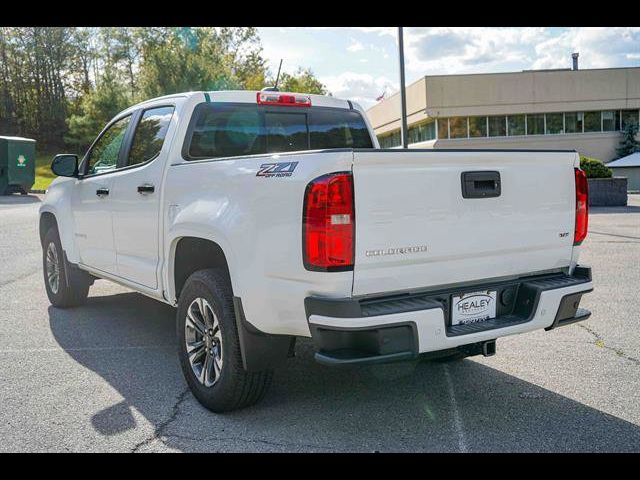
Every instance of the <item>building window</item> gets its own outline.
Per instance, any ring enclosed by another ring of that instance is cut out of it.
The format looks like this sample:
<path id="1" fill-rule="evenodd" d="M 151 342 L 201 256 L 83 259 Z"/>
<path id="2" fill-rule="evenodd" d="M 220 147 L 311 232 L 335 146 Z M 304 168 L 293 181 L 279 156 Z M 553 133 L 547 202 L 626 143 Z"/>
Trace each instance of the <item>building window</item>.
<path id="1" fill-rule="evenodd" d="M 468 138 L 467 123 L 467 117 L 453 117 L 449 119 L 450 129 L 450 138 Z"/>
<path id="2" fill-rule="evenodd" d="M 602 126 L 603 131 L 616 131 L 620 129 L 620 118 L 619 111 L 602 111 Z"/>
<path id="3" fill-rule="evenodd" d="M 511 136 L 525 135 L 525 115 L 508 115 L 508 135 Z"/>
<path id="4" fill-rule="evenodd" d="M 469 117 L 469 137 L 487 137 L 487 116 L 478 116 L 476 117 Z"/>
<path id="5" fill-rule="evenodd" d="M 602 128 L 601 119 L 601 111 L 592 111 L 590 112 L 584 112 L 584 132 L 601 132 Z"/>
<path id="6" fill-rule="evenodd" d="M 448 125 L 448 118 L 440 118 L 437 120 L 438 128 L 438 139 L 447 139 L 449 138 L 448 131 L 449 126 Z"/>
<path id="7" fill-rule="evenodd" d="M 528 114 L 527 117 L 527 135 L 539 135 L 544 134 L 544 114 Z"/>
<path id="8" fill-rule="evenodd" d="M 583 133 L 583 112 L 572 112 L 570 113 L 565 113 L 565 133 Z"/>
<path id="9" fill-rule="evenodd" d="M 624 130 L 628 124 L 633 123 L 637 124 L 638 126 L 639 118 L 639 110 L 637 109 L 635 110 L 623 110 L 622 113 L 622 129 Z"/>
<path id="10" fill-rule="evenodd" d="M 408 127 L 408 140 L 409 144 L 417 143 L 435 139 L 435 121 L 428 122 Z"/>
<path id="11" fill-rule="evenodd" d="M 496 136 L 506 136 L 506 116 L 488 116 L 489 130 L 489 136 L 493 137 Z"/>
<path id="12" fill-rule="evenodd" d="M 397 130 L 390 133 L 378 136 L 378 140 L 381 148 L 392 148 L 401 145 L 401 137 L 400 132 L 401 131 Z"/>
<path id="13" fill-rule="evenodd" d="M 407 135 L 409 144 L 414 144 L 435 139 L 448 139 L 514 136 L 531 135 L 551 135 L 618 131 L 625 128 L 630 123 L 640 124 L 640 112 L 638 108 L 628 110 L 613 110 L 578 112 L 556 112 L 550 113 L 482 116 L 440 118 L 436 120 L 430 119 L 421 123 L 409 126 Z M 382 148 L 393 148 L 401 145 L 401 138 L 399 129 L 378 136 L 379 143 Z"/>
<path id="14" fill-rule="evenodd" d="M 546 119 L 546 134 L 560 134 L 564 133 L 564 124 L 563 113 L 549 113 L 545 115 Z"/>

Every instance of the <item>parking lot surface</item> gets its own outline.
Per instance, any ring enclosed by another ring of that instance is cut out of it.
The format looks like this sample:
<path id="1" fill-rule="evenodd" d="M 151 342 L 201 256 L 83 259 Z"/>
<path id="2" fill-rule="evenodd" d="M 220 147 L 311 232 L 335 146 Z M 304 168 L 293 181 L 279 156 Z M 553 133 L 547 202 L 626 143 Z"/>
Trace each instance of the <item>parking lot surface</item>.
<path id="1" fill-rule="evenodd" d="M 628 207 L 591 209 L 589 234 L 580 261 L 593 267 L 595 289 L 580 305 L 593 311 L 590 320 L 548 332 L 540 331 L 497 340 L 497 355 L 447 363 L 410 362 L 378 366 L 331 369 L 314 363 L 311 343 L 299 340 L 295 357 L 277 372 L 272 388 L 260 405 L 221 416 L 202 408 L 188 390 L 179 367 L 176 352 L 174 309 L 107 281 L 96 281 L 85 306 L 67 311 L 50 307 L 43 285 L 37 214 L 39 196 L 0 198 L 0 451 L 188 451 L 354 451 L 358 452 L 619 451 L 640 451 L 640 313 L 640 196 L 631 194 Z"/>

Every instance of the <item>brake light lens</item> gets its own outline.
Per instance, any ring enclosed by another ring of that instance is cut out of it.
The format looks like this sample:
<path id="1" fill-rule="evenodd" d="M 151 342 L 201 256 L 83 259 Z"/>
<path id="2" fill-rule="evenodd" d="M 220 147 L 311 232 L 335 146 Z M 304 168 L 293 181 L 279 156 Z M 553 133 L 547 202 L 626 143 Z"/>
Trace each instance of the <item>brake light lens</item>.
<path id="1" fill-rule="evenodd" d="M 257 92 L 257 103 L 261 105 L 295 106 L 300 107 L 311 107 L 311 100 L 309 96 L 305 95 L 274 92 Z"/>
<path id="2" fill-rule="evenodd" d="M 580 245 L 587 235 L 588 223 L 588 182 L 585 172 L 575 167 L 575 181 L 576 201 L 575 220 L 574 245 Z"/>
<path id="3" fill-rule="evenodd" d="M 353 184 L 352 174 L 348 172 L 340 172 L 322 176 L 312 181 L 306 188 L 303 211 L 303 255 L 304 265 L 307 270 L 318 271 L 339 271 L 352 270 L 354 262 L 354 232 L 355 226 Z"/>

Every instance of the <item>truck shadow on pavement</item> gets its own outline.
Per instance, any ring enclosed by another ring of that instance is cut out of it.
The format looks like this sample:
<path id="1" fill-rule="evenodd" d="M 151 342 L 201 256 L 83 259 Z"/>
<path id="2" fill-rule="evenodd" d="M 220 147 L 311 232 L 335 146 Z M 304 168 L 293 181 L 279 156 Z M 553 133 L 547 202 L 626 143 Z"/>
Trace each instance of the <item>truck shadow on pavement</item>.
<path id="1" fill-rule="evenodd" d="M 176 358 L 175 309 L 135 293 L 122 294 L 90 297 L 85 306 L 67 311 L 49 307 L 50 328 L 57 342 L 73 359 L 99 375 L 123 397 L 122 401 L 94 413 L 90 422 L 100 436 L 112 436 L 140 428 L 141 416 L 154 426 L 152 436 L 141 431 L 136 445 L 123 445 L 122 450 L 235 451 L 636 451 L 640 448 L 640 428 L 631 423 L 469 359 L 451 363 L 410 362 L 370 367 L 328 368 L 314 362 L 311 342 L 298 341 L 296 356 L 277 372 L 271 389 L 261 403 L 253 407 L 224 415 L 216 415 L 201 407 L 188 390 Z M 91 392 L 73 392 L 81 396 Z"/>

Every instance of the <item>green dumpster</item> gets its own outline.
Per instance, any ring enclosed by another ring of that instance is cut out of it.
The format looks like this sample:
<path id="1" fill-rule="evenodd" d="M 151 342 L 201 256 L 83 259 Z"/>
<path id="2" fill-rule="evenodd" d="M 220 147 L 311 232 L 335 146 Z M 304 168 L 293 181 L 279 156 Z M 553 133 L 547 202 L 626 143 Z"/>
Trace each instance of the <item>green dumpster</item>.
<path id="1" fill-rule="evenodd" d="M 35 181 L 35 151 L 36 141 L 32 139 L 18 137 L 0 136 L 0 194 L 8 194 L 16 192 L 20 192 L 24 194 L 28 193 Z"/>

